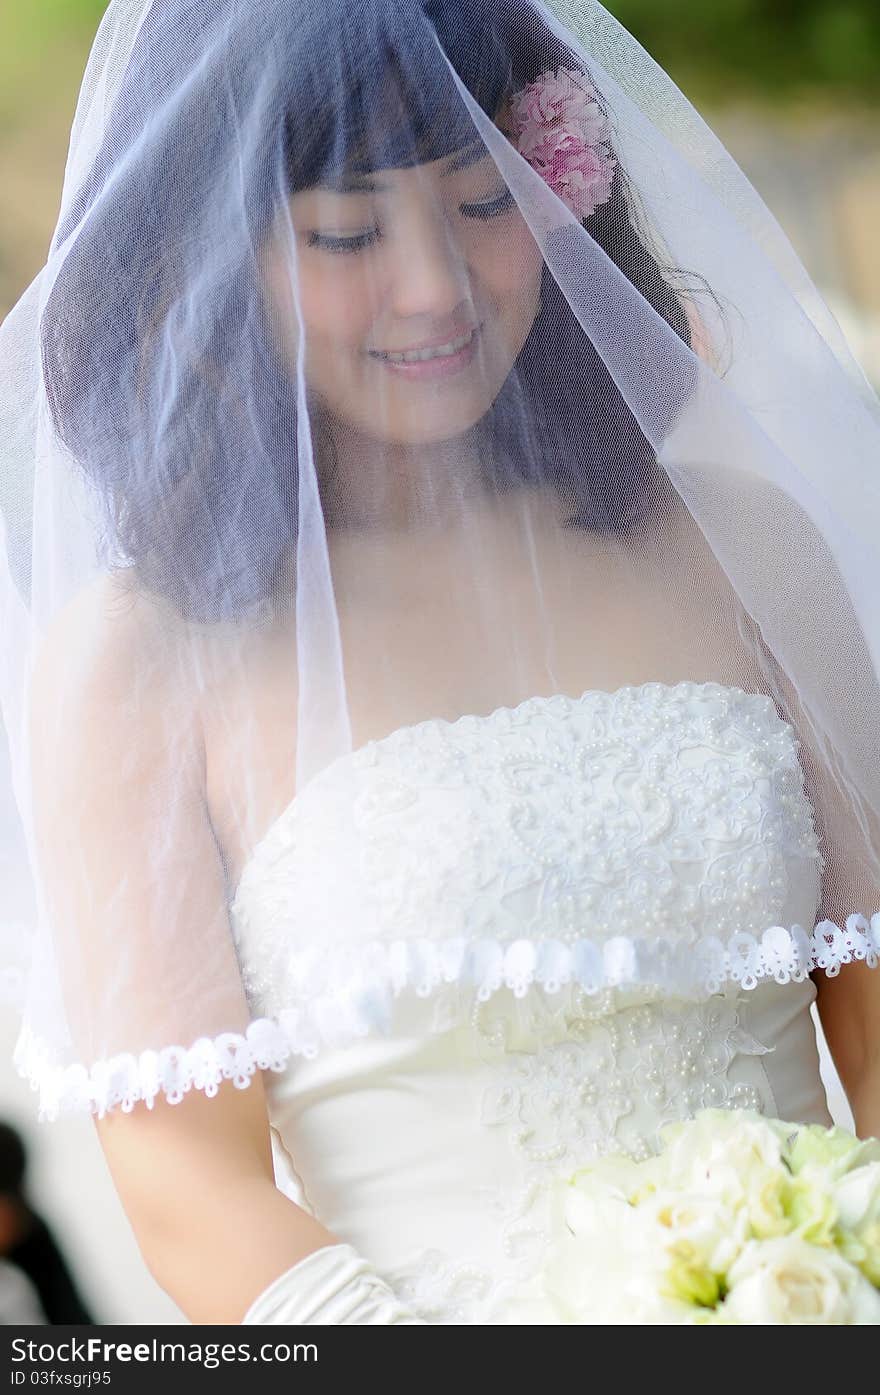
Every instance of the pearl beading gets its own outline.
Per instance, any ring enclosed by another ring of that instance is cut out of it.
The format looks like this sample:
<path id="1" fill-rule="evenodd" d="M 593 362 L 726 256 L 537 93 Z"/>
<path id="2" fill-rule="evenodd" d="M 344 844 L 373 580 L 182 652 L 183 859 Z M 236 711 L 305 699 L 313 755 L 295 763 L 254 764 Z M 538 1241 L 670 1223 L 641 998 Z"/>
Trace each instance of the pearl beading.
<path id="1" fill-rule="evenodd" d="M 755 1084 L 728 1079 L 728 1071 L 736 1056 L 760 1057 L 769 1050 L 740 1027 L 740 991 L 691 1006 L 644 1003 L 609 1016 L 594 1012 L 583 1018 L 548 1009 L 541 998 L 514 1005 L 499 998 L 475 1008 L 472 1025 L 488 1075 L 480 1097 L 479 1127 L 502 1131 L 508 1138 L 516 1181 L 506 1174 L 482 1199 L 498 1219 L 499 1259 L 493 1269 L 431 1247 L 384 1275 L 400 1297 L 430 1323 L 481 1325 L 503 1312 L 504 1296 L 516 1295 L 540 1269 L 552 1236 L 548 1183 L 609 1152 L 621 1152 L 638 1161 L 654 1155 L 660 1146 L 659 1129 L 667 1122 L 687 1117 L 704 1107 L 763 1110 L 771 1101 Z"/>

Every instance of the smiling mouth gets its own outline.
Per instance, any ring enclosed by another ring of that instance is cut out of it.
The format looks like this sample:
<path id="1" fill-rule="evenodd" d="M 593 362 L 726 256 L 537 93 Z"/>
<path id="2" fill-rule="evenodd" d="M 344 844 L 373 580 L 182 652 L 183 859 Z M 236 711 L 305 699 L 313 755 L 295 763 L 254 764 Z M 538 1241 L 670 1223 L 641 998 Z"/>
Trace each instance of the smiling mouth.
<path id="1" fill-rule="evenodd" d="M 451 357 L 468 347 L 476 336 L 478 327 L 474 327 L 470 332 L 444 343 L 426 348 L 395 352 L 389 351 L 370 351 L 373 356 L 392 363 L 414 363 L 428 361 L 434 359 Z"/>

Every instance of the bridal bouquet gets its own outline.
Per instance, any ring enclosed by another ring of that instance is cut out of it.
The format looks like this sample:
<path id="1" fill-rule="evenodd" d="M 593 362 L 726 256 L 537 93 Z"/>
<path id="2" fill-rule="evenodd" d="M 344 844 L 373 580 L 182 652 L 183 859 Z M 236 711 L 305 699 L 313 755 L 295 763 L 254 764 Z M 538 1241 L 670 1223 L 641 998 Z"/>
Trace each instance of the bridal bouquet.
<path id="1" fill-rule="evenodd" d="M 662 1132 L 663 1149 L 656 1157 L 637 1163 L 624 1156 L 609 1156 L 551 1185 L 554 1232 L 548 1256 L 531 1295 L 522 1295 L 520 1320 L 580 1324 L 880 1324 L 880 1140 L 862 1142 L 840 1129 L 786 1124 L 749 1112 L 706 1110 L 689 1122 L 667 1126 Z"/>

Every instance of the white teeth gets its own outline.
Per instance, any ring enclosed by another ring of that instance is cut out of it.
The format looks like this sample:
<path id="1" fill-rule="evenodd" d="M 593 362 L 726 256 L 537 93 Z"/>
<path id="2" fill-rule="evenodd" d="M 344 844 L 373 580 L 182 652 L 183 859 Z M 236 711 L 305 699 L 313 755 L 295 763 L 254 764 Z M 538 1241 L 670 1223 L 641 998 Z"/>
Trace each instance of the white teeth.
<path id="1" fill-rule="evenodd" d="M 467 334 L 444 345 L 438 345 L 427 349 L 401 352 L 390 352 L 380 355 L 384 358 L 393 363 L 407 363 L 425 361 L 433 359 L 451 356 L 458 352 L 472 341 L 474 330 Z"/>

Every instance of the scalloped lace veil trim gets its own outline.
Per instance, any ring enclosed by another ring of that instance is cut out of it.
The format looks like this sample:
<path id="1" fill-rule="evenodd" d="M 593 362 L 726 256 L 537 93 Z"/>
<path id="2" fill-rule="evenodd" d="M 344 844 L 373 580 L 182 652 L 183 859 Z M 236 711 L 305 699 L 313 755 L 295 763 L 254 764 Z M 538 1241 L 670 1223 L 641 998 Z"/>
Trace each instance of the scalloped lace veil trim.
<path id="1" fill-rule="evenodd" d="M 449 988 L 483 1002 L 504 988 L 521 998 L 534 986 L 553 996 L 571 988 L 591 996 L 609 989 L 632 987 L 673 988 L 675 998 L 719 992 L 729 983 L 750 991 L 763 981 L 800 982 L 815 968 L 835 976 L 843 965 L 861 960 L 874 969 L 880 959 L 880 911 L 869 919 L 860 913 L 849 916 L 843 928 L 826 919 L 809 933 L 801 927 L 770 927 L 760 936 L 738 932 L 726 942 L 709 936 L 695 943 L 656 940 L 644 944 L 627 937 L 614 937 L 601 944 L 585 938 L 574 942 L 518 940 L 505 945 L 495 940 L 367 941 L 351 961 L 352 972 L 346 981 L 324 986 L 324 991 L 278 1014 L 253 1020 L 244 1033 L 230 1032 L 182 1046 L 120 1054 L 93 1064 L 56 1065 L 44 1042 L 25 1026 L 13 1053 L 16 1070 L 39 1094 L 39 1120 L 49 1121 L 71 1111 L 103 1115 L 116 1105 L 128 1113 L 139 1100 L 151 1107 L 159 1093 L 176 1104 L 193 1088 L 213 1097 L 225 1079 L 244 1089 L 257 1070 L 283 1071 L 291 1056 L 316 1057 L 322 1048 L 344 1046 L 377 1030 L 387 1019 L 393 999 L 409 990 L 424 998 Z"/>

